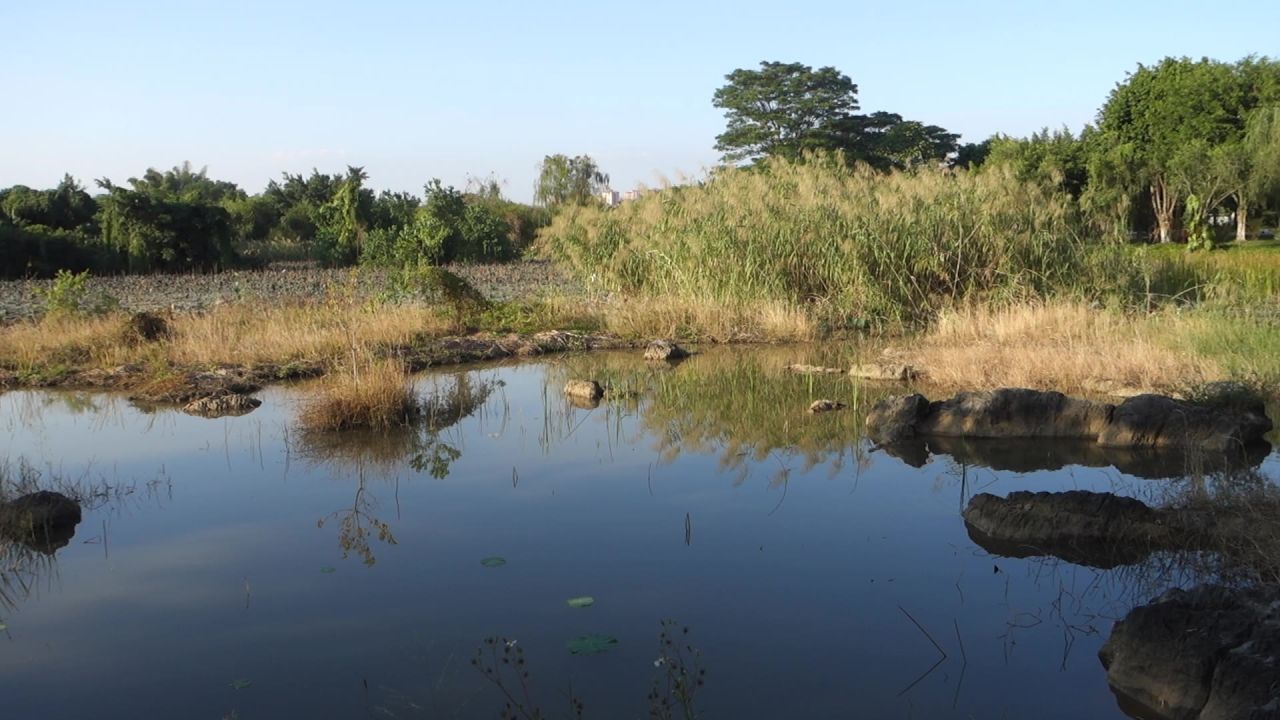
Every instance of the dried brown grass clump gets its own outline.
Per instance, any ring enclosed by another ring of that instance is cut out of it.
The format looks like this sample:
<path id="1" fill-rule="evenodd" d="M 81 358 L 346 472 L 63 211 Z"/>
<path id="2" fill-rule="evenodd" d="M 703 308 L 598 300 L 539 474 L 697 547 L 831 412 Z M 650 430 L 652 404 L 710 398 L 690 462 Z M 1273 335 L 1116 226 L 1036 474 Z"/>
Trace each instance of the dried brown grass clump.
<path id="1" fill-rule="evenodd" d="M 620 336 L 644 338 L 665 337 L 716 342 L 750 341 L 797 342 L 813 340 L 820 334 L 814 318 L 801 307 L 786 302 L 761 299 L 750 302 L 723 301 L 706 298 L 699 300 L 659 296 L 638 296 L 604 304 L 601 308 L 605 327 Z"/>
<path id="2" fill-rule="evenodd" d="M 409 425 L 421 415 L 422 407 L 403 365 L 394 360 L 366 361 L 355 367 L 331 375 L 324 380 L 304 404 L 299 416 L 300 427 L 305 432 L 328 432 L 358 429 L 385 430 Z"/>
<path id="3" fill-rule="evenodd" d="M 1196 352 L 1184 338 L 1195 330 L 1194 324 L 1177 316 L 1134 315 L 1097 309 L 1078 303 L 1064 301 L 1003 306 L 967 306 L 944 312 L 928 332 L 895 353 L 926 372 L 930 381 L 954 387 L 1021 387 L 1090 393 L 1127 389 L 1150 390 L 1176 390 L 1223 375 L 1213 359 Z"/>

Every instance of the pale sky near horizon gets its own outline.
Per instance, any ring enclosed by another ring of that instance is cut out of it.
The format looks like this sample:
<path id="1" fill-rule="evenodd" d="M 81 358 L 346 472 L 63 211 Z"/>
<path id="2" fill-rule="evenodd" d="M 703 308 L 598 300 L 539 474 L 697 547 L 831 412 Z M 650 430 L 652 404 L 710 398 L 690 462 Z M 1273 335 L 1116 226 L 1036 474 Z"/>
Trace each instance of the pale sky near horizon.
<path id="1" fill-rule="evenodd" d="M 725 121 L 710 99 L 730 71 L 769 60 L 835 67 L 857 83 L 863 111 L 885 110 L 961 133 L 963 141 L 978 141 L 996 132 L 1022 136 L 1046 126 L 1080 130 L 1127 72 L 1171 54 L 1234 60 L 1247 54 L 1280 55 L 1280 1 L 1242 0 L 1215 12 L 1205 2 L 1079 1 L 1073 3 L 760 1 L 710 2 L 448 2 L 397 0 L 197 3 L 153 0 L 98 2 L 0 0 L 0 57 L 6 106 L 0 117 L 0 185 L 52 186 L 68 171 L 87 185 L 100 176 L 121 182 L 152 167 L 169 168 L 187 160 L 254 193 L 282 172 L 340 172 L 348 165 L 364 166 L 374 188 L 419 192 L 431 177 L 462 187 L 469 176 L 497 175 L 512 198 L 528 201 L 540 159 L 549 153 L 591 154 L 619 190 L 700 173 L 719 158 L 713 144 Z"/>

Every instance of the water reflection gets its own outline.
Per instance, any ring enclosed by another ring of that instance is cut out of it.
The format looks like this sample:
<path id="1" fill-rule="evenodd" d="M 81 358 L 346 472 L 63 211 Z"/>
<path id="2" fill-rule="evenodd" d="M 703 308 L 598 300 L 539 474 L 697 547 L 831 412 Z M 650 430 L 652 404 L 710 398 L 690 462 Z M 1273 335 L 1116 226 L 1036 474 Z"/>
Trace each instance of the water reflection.
<path id="1" fill-rule="evenodd" d="M 1213 577 L 1212 566 L 1166 548 L 1096 568 L 1084 557 L 1009 551 L 968 533 L 961 512 L 972 494 L 1025 489 L 1110 491 L 1155 503 L 1162 488 L 1193 488 L 1193 482 L 1141 479 L 1179 475 L 1188 462 L 1039 443 L 1025 445 L 938 440 L 892 457 L 862 440 L 862 409 L 898 386 L 868 386 L 841 376 L 799 376 L 783 370 L 789 364 L 845 365 L 838 351 L 738 348 L 702 353 L 673 368 L 651 366 L 631 354 L 563 356 L 544 362 L 426 375 L 418 383 L 431 411 L 417 426 L 386 433 L 302 434 L 293 421 L 298 389 L 269 389 L 255 415 L 211 422 L 166 412 L 146 416 L 96 397 L 107 424 L 54 400 L 39 399 L 41 423 L 14 422 L 12 395 L 0 399 L 14 430 L 7 451 L 142 478 L 162 467 L 178 479 L 178 500 L 128 516 L 106 535 L 111 507 L 88 505 L 77 535 L 50 557 L 23 545 L 29 573 L 9 586 L 22 607 L 7 615 L 13 652 L 0 653 L 0 673 L 18 717 L 215 715 L 234 704 L 243 716 L 489 717 L 502 701 L 466 662 L 480 637 L 515 638 L 535 664 L 538 698 L 550 706 L 571 681 L 592 717 L 642 717 L 647 679 L 670 682 L 671 655 L 654 652 L 655 621 L 675 615 L 695 627 L 711 681 L 697 702 L 702 717 L 868 716 L 989 717 L 1119 717 L 1095 654 L 1113 622 L 1163 590 Z M 560 391 L 569 378 L 594 378 L 611 390 L 596 407 L 575 407 Z M 598 658 L 572 654 L 565 643 L 595 635 L 619 641 Z M 845 411 L 809 416 L 808 403 L 823 397 L 847 403 Z M 53 576 L 57 590 L 23 603 L 23 590 Z M 592 607 L 569 607 L 566 598 L 595 597 Z M 508 560 L 501 568 L 480 564 L 494 555 Z M 56 693 L 69 682 L 84 693 Z"/>

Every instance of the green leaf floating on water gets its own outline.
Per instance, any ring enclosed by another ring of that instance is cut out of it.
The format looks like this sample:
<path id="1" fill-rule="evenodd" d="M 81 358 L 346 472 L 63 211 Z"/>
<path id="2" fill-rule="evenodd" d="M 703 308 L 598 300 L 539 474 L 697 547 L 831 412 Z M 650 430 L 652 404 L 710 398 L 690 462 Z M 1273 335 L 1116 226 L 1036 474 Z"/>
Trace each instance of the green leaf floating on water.
<path id="1" fill-rule="evenodd" d="M 619 644 L 618 639 L 612 636 L 599 634 L 590 634 L 568 641 L 566 645 L 570 653 L 576 655 L 594 655 L 606 652 Z"/>
<path id="2" fill-rule="evenodd" d="M 507 561 L 501 557 L 486 557 L 481 560 L 480 564 L 485 567 L 500 567 L 506 564 Z"/>
<path id="3" fill-rule="evenodd" d="M 251 686 L 252 682 L 247 679 L 242 678 L 233 680 L 229 684 L 230 687 L 236 690 L 241 690 Z"/>
<path id="4" fill-rule="evenodd" d="M 566 601 L 569 606 L 575 608 L 582 608 L 592 606 L 595 602 L 593 597 L 589 596 L 582 596 L 571 598 Z"/>
<path id="5" fill-rule="evenodd" d="M 2 623 L 0 623 L 0 632 L 4 632 L 8 629 L 6 624 Z"/>
<path id="6" fill-rule="evenodd" d="M 320 568 L 320 573 L 330 574 L 336 572 L 336 568 L 329 566 L 325 566 Z"/>

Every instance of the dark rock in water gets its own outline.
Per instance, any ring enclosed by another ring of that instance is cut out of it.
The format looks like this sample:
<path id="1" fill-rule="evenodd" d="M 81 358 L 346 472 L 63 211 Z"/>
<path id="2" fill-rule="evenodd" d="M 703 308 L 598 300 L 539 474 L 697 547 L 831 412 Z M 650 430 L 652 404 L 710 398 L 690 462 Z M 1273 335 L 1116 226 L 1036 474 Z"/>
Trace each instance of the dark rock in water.
<path id="1" fill-rule="evenodd" d="M 601 403 L 601 397 L 592 395 L 583 395 L 567 393 L 566 398 L 570 405 L 576 408 L 590 410 L 598 408 Z"/>
<path id="2" fill-rule="evenodd" d="M 877 402 L 868 413 L 865 423 L 872 440 L 882 445 L 891 445 L 915 437 L 917 425 L 922 417 L 928 412 L 930 404 L 924 396 L 917 393 L 903 396 L 890 396 Z"/>
<path id="3" fill-rule="evenodd" d="M 1098 653 L 1112 688 L 1124 703 L 1151 709 L 1153 717 L 1222 720 L 1242 718 L 1280 718 L 1280 592 L 1273 588 L 1234 590 L 1216 586 L 1200 586 L 1190 590 L 1174 589 L 1146 605 L 1136 608 L 1114 626 L 1111 637 Z"/>
<path id="4" fill-rule="evenodd" d="M 649 343 L 644 353 L 644 359 L 648 361 L 672 361 L 686 358 L 690 354 L 685 350 L 673 342 L 666 340 L 654 340 Z"/>
<path id="5" fill-rule="evenodd" d="M 1248 445 L 1240 452 L 1231 451 L 1191 457 L 1200 451 L 1186 448 L 1119 448 L 1101 447 L 1091 439 L 1077 438 L 975 438 L 931 436 L 917 438 L 885 448 L 886 452 L 917 467 L 922 466 L 931 455 L 946 456 L 961 465 L 983 467 L 998 471 L 1021 473 L 1059 469 L 1070 466 L 1113 467 L 1124 474 L 1145 479 L 1168 479 L 1185 477 L 1192 464 L 1205 474 L 1258 467 L 1271 453 L 1270 443 L 1262 442 Z M 908 444 L 914 444 L 917 448 L 907 449 Z"/>
<path id="6" fill-rule="evenodd" d="M 827 399 L 820 399 L 815 401 L 809 406 L 808 413 L 815 414 L 834 411 L 842 409 L 847 406 L 843 403 Z"/>
<path id="7" fill-rule="evenodd" d="M 567 396 L 592 399 L 597 400 L 603 397 L 604 391 L 598 382 L 591 380 L 569 380 L 566 384 L 563 391 Z"/>
<path id="8" fill-rule="evenodd" d="M 184 413 L 207 418 L 218 418 L 228 416 L 240 416 L 248 413 L 261 406 L 261 400 L 243 394 L 230 393 L 197 399 L 189 403 L 182 408 Z"/>
<path id="9" fill-rule="evenodd" d="M 1015 388 L 978 392 L 962 392 L 947 400 L 931 403 L 928 414 L 917 424 L 917 432 L 928 435 L 998 438 L 1095 438 L 1106 427 L 1112 407 L 1108 404 L 1070 398 L 1060 393 Z"/>
<path id="10" fill-rule="evenodd" d="M 1159 447 L 1172 446 L 1195 447 L 1211 452 L 1242 449 L 1250 444 L 1262 441 L 1264 435 L 1272 429 L 1272 423 L 1262 407 L 1243 408 L 1234 410 L 1185 402 L 1158 395 L 1140 395 L 1128 399 L 1115 408 L 1109 424 L 1098 435 L 1098 444 L 1107 447 Z"/>
<path id="11" fill-rule="evenodd" d="M 81 508 L 76 501 L 60 493 L 48 491 L 38 491 L 5 503 L 0 503 L 0 535 L 48 554 L 68 544 L 82 518 Z"/>
<path id="12" fill-rule="evenodd" d="M 1107 493 L 1072 491 L 1057 493 L 1018 491 L 1004 498 L 984 493 L 973 496 L 963 512 L 966 528 L 974 542 L 993 554 L 1009 557 L 1055 556 L 1076 564 L 1102 568 L 1109 568 L 1140 561 L 1154 551 L 1171 546 L 1173 539 L 1162 514 L 1138 500 Z"/>
<path id="13" fill-rule="evenodd" d="M 893 396 L 878 402 L 866 418 L 870 436 L 884 445 L 918 435 L 937 437 L 990 438 L 1060 438 L 1089 440 L 1104 448 L 1153 449 L 1175 447 L 1218 453 L 1229 451 L 1248 452 L 1273 426 L 1262 405 L 1227 405 L 1191 403 L 1157 395 L 1141 395 L 1130 398 L 1118 406 L 1067 397 L 1060 393 L 1021 389 L 1003 389 L 981 392 L 962 392 L 945 401 L 926 402 L 922 396 Z"/>

